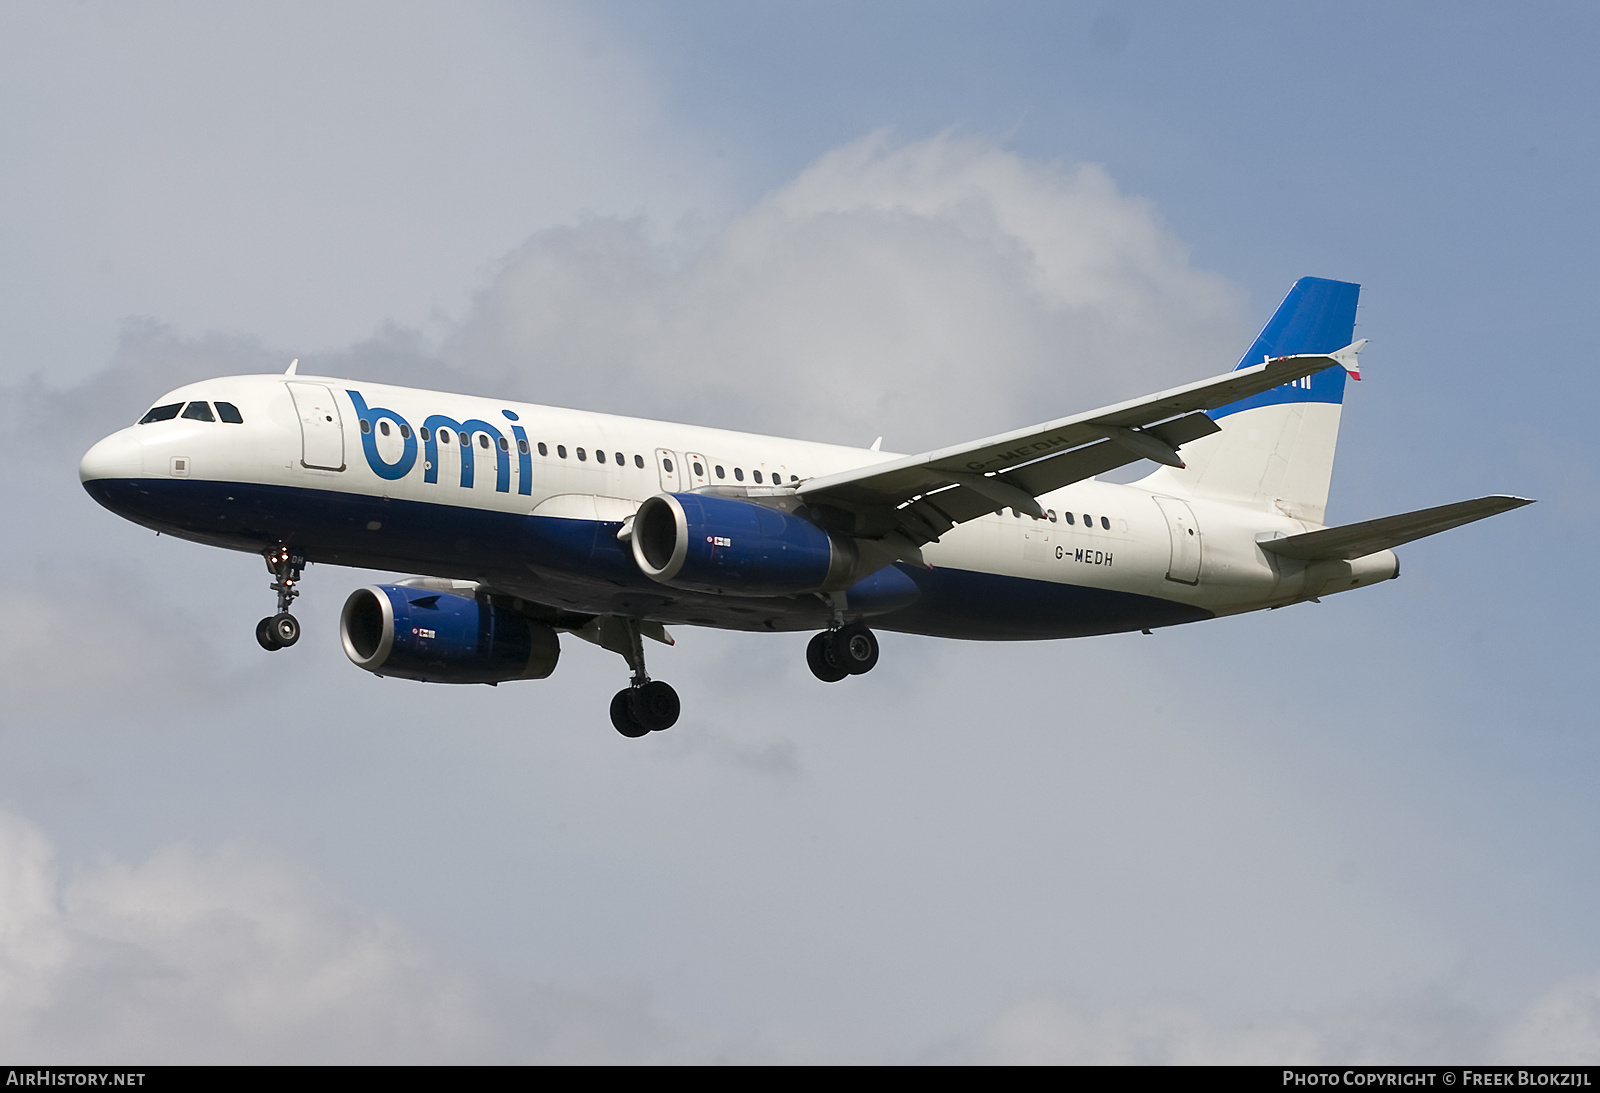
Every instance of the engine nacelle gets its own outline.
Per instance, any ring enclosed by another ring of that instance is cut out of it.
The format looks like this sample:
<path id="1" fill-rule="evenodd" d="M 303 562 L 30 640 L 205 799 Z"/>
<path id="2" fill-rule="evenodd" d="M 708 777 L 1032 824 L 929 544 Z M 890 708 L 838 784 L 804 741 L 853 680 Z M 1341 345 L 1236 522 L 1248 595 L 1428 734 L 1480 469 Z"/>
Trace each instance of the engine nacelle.
<path id="1" fill-rule="evenodd" d="M 493 683 L 550 676 L 561 652 L 557 632 L 506 607 L 451 593 L 401 585 L 377 585 L 356 590 L 346 601 L 341 615 L 340 634 L 347 656 L 359 667 L 379 675 L 440 683 Z"/>
<path id="2" fill-rule="evenodd" d="M 652 579 L 674 587 L 732 595 L 755 596 L 783 595 L 845 587 L 859 558 L 853 542 L 832 535 L 802 517 L 745 500 L 698 493 L 660 494 L 647 499 L 636 513 L 632 527 L 632 553 L 641 570 Z"/>

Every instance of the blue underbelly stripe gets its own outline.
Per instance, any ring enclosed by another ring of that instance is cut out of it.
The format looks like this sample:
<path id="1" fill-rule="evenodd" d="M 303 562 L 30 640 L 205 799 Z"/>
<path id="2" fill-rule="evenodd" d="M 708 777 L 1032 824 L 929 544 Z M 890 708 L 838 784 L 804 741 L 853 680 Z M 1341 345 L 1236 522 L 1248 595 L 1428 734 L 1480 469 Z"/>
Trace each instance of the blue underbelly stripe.
<path id="1" fill-rule="evenodd" d="M 615 538 L 620 523 L 545 517 L 288 486 L 163 479 L 101 479 L 83 483 L 92 497 L 106 508 L 144 526 L 189 540 L 254 553 L 280 541 L 300 548 L 311 562 L 477 580 L 536 602 L 575 611 L 640 615 L 667 621 L 749 630 L 818 630 L 828 625 L 829 609 L 814 595 L 759 599 L 681 592 L 648 579 L 635 565 L 629 547 Z M 1138 594 L 950 568 L 928 570 L 900 567 L 922 593 L 914 604 L 870 619 L 876 629 L 980 640 L 1021 640 L 1085 636 L 1184 623 L 1213 617 L 1203 609 Z"/>

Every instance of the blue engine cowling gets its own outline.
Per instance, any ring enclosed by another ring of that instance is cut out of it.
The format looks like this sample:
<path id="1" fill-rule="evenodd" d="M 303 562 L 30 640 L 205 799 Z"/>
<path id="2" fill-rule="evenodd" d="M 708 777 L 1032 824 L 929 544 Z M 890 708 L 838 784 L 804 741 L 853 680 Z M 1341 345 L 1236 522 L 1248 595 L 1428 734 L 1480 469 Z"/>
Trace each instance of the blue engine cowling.
<path id="1" fill-rule="evenodd" d="M 714 593 L 755 596 L 786 595 L 845 586 L 858 557 L 853 543 L 829 533 L 802 517 L 748 501 L 699 493 L 662 494 L 647 499 L 635 515 L 632 528 L 632 553 L 642 572 L 656 581 L 676 587 Z"/>
<path id="2" fill-rule="evenodd" d="M 341 614 L 340 631 L 345 652 L 354 664 L 375 674 L 438 683 L 493 683 L 550 676 L 561 651 L 556 631 L 507 607 L 460 595 L 404 585 L 378 585 L 359 589 L 348 598 Z"/>

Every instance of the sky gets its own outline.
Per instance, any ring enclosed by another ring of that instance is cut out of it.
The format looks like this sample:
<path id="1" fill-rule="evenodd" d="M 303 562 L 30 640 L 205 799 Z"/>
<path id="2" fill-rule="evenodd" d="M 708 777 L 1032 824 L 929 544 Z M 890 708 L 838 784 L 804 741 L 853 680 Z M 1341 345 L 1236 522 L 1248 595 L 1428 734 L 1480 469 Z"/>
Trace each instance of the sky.
<path id="1" fill-rule="evenodd" d="M 1052 3 L 102 4 L 0 6 L 0 410 L 13 444 L 0 532 L 10 614 L 0 644 L 0 1051 L 41 1062 L 1600 1062 L 1600 746 L 1593 706 L 1595 587 L 1572 568 L 1595 535 L 1600 459 L 1585 439 L 1597 385 L 1582 350 L 1600 294 L 1592 179 L 1600 175 L 1600 15 L 1585 5 Z M 81 452 L 182 382 L 284 368 L 361 378 L 911 451 L 973 438 L 1225 371 L 1299 275 L 1360 281 L 1364 381 L 1349 388 L 1328 518 L 1341 523 L 1502 491 L 1540 504 L 1400 549 L 1401 580 L 1285 610 L 1136 635 L 1047 643 L 961 643 L 887 634 L 873 674 L 826 687 L 804 668 L 804 635 L 733 635 L 685 627 L 650 663 L 684 698 L 680 725 L 637 742 L 614 733 L 604 709 L 627 675 L 617 656 L 571 641 L 553 678 L 486 689 L 375 679 L 342 657 L 336 614 L 351 589 L 391 576 L 313 566 L 296 609 L 307 633 L 293 650 L 262 654 L 252 628 L 273 601 L 259 560 L 152 535 L 94 506 L 75 479 Z"/>

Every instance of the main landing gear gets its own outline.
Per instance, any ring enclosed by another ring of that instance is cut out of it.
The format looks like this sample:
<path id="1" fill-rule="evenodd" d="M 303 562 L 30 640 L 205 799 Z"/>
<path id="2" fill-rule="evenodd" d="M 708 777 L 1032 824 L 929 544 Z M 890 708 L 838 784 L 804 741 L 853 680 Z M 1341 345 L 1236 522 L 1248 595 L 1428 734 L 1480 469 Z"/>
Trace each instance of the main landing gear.
<path id="1" fill-rule="evenodd" d="M 672 727 L 680 716 L 680 702 L 676 691 L 664 681 L 651 681 L 645 669 L 641 631 L 637 620 L 622 618 L 606 619 L 609 624 L 623 630 L 620 641 L 606 640 L 602 643 L 623 655 L 632 673 L 631 685 L 615 694 L 610 705 L 610 715 L 614 726 L 624 737 L 637 738 Z M 608 633 L 603 636 L 609 640 L 613 636 Z"/>
<path id="2" fill-rule="evenodd" d="M 265 551 L 264 556 L 268 569 L 276 577 L 271 587 L 278 595 L 278 614 L 261 619 L 256 628 L 256 639 L 265 650 L 272 651 L 294 645 L 300 638 L 300 623 L 287 609 L 299 594 L 297 586 L 306 562 L 305 556 L 281 544 Z"/>
<path id="3" fill-rule="evenodd" d="M 874 634 L 865 624 L 857 622 L 815 635 L 807 646 L 807 663 L 814 675 L 826 683 L 838 682 L 850 675 L 865 674 L 875 666 L 879 657 L 879 644 Z"/>

